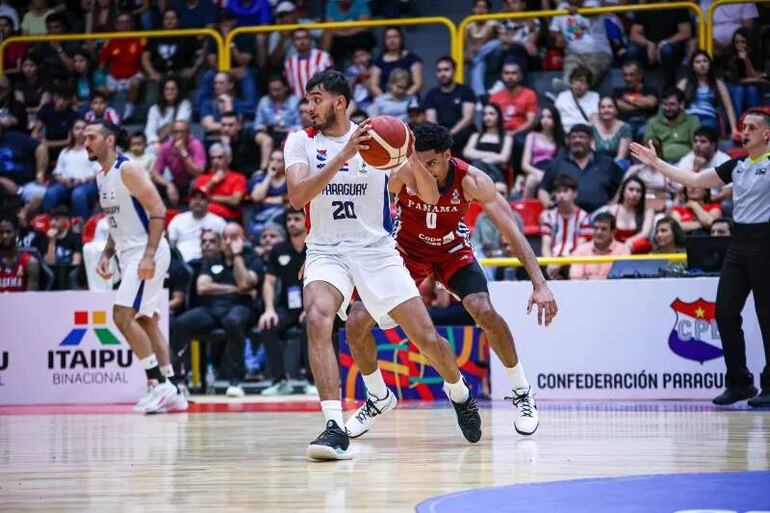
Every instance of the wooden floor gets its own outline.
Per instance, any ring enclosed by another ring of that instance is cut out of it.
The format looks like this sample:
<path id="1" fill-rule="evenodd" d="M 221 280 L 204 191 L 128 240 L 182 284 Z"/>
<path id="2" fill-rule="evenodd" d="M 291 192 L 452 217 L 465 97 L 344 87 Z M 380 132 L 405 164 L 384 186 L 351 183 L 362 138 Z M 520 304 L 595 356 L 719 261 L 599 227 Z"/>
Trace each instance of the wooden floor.
<path id="1" fill-rule="evenodd" d="M 485 433 L 479 445 L 468 445 L 456 429 L 452 409 L 403 406 L 383 417 L 368 437 L 355 442 L 356 458 L 350 462 L 312 463 L 304 458 L 305 445 L 322 430 L 321 412 L 230 412 L 143 416 L 127 413 L 37 414 L 35 410 L 0 414 L 0 511 L 132 511 L 377 512 L 408 512 L 425 499 L 450 492 L 486 486 L 587 477 L 701 471 L 766 470 L 770 467 L 770 413 L 753 411 L 719 411 L 705 405 L 685 403 L 542 405 L 541 427 L 535 436 L 523 440 L 512 431 L 513 412 L 506 403 L 496 403 L 482 411 Z"/>

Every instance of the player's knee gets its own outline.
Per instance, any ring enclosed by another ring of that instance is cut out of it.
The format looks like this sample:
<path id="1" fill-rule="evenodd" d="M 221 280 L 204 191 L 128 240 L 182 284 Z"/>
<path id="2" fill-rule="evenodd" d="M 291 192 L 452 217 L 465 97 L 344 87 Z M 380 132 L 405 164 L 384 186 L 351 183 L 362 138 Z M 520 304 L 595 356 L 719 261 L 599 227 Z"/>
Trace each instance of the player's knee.
<path id="1" fill-rule="evenodd" d="M 131 324 L 135 319 L 135 311 L 131 308 L 115 305 L 113 309 L 113 320 L 115 324 L 122 333 L 126 333 L 130 328 Z"/>
<path id="2" fill-rule="evenodd" d="M 308 336 L 311 340 L 320 337 L 324 338 L 332 332 L 334 317 L 311 305 L 306 312 L 306 320 Z"/>
<path id="3" fill-rule="evenodd" d="M 432 326 L 426 326 L 418 331 L 416 334 L 411 337 L 412 342 L 423 352 L 428 353 L 434 353 L 437 348 L 443 343 L 443 341 L 434 327 Z"/>
<path id="4" fill-rule="evenodd" d="M 483 329 L 489 327 L 498 321 L 498 315 L 492 306 L 491 302 L 487 294 L 472 294 L 463 301 L 465 307 L 479 326 Z"/>
<path id="5" fill-rule="evenodd" d="M 355 317 L 349 317 L 345 327 L 348 343 L 352 346 L 361 346 L 365 343 L 367 336 L 371 331 L 373 325 L 369 323 L 368 317 L 364 315 L 359 315 Z"/>

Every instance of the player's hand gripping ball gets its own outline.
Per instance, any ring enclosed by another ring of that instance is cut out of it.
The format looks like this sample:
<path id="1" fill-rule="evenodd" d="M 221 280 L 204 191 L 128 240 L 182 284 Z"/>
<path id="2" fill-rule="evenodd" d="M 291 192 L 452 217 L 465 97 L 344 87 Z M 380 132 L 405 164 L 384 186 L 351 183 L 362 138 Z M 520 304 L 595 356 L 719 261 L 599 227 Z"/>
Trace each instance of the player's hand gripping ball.
<path id="1" fill-rule="evenodd" d="M 380 115 L 369 120 L 371 127 L 367 134 L 372 137 L 367 143 L 368 149 L 358 151 L 366 164 L 377 169 L 389 170 L 405 162 L 412 152 L 413 146 L 413 135 L 404 122 L 392 116 Z"/>

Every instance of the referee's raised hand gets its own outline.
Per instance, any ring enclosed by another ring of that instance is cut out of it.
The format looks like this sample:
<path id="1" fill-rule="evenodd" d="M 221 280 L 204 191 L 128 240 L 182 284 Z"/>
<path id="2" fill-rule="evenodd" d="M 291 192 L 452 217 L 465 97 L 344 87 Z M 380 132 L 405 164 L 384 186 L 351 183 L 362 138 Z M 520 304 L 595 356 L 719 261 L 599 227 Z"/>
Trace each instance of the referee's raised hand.
<path id="1" fill-rule="evenodd" d="M 634 142 L 631 143 L 629 148 L 633 157 L 646 165 L 652 165 L 657 160 L 658 156 L 652 141 L 648 141 L 647 146 Z"/>

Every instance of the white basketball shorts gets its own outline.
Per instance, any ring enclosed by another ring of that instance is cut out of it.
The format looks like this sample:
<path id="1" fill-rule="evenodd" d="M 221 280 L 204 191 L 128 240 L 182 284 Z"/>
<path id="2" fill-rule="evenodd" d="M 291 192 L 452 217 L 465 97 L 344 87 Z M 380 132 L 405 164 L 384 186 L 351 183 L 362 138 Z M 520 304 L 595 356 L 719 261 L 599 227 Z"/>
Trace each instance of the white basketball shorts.
<path id="1" fill-rule="evenodd" d="M 131 307 L 137 312 L 137 317 L 151 317 L 156 313 L 160 313 L 160 302 L 164 292 L 163 285 L 170 263 L 170 250 L 167 242 L 163 238 L 155 254 L 155 274 L 151 280 L 140 280 L 138 276 L 138 266 L 144 252 L 144 248 L 122 252 L 117 256 L 121 269 L 122 279 L 116 294 L 115 304 L 120 306 Z"/>
<path id="2" fill-rule="evenodd" d="M 389 316 L 390 311 L 411 298 L 420 296 L 415 284 L 404 265 L 403 260 L 395 248 L 388 245 L 374 248 L 361 248 L 353 250 L 342 250 L 338 253 L 329 253 L 308 248 L 304 272 L 304 287 L 314 281 L 324 281 L 335 287 L 342 295 L 343 301 L 337 313 L 343 321 L 347 318 L 346 314 L 354 288 L 367 310 L 381 328 L 388 329 L 397 325 Z"/>

